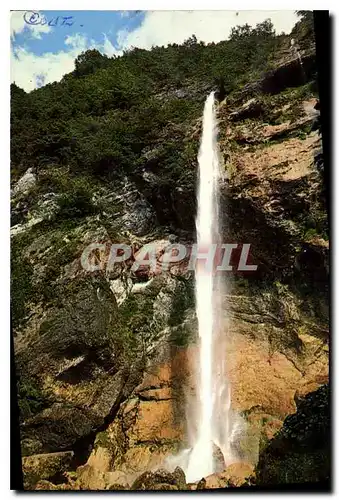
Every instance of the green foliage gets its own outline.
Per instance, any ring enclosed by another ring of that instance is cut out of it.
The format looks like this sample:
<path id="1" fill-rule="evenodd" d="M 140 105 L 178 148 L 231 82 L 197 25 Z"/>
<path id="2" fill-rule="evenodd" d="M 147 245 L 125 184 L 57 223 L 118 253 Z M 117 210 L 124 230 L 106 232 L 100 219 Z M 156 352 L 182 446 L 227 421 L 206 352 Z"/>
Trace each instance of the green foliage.
<path id="1" fill-rule="evenodd" d="M 316 236 L 318 236 L 318 233 L 316 229 L 314 228 L 310 228 L 306 230 L 304 234 L 304 238 L 306 241 L 311 239 Z"/>
<path id="2" fill-rule="evenodd" d="M 106 431 L 101 431 L 103 432 L 99 432 L 96 436 L 94 444 L 94 449 L 96 449 L 100 447 L 109 449 L 110 448 L 112 447 L 112 444 Z"/>
<path id="3" fill-rule="evenodd" d="M 146 351 L 149 342 L 155 334 L 150 326 L 153 316 L 153 302 L 149 296 L 138 296 L 130 295 L 119 309 L 119 319 L 117 323 L 117 329 L 116 333 L 119 337 L 123 344 L 127 355 L 133 357 L 137 351 L 140 351 L 141 344 Z"/>
<path id="4" fill-rule="evenodd" d="M 295 39 L 301 48 L 307 48 L 310 44 L 315 42 L 314 31 L 314 22 L 313 11 L 306 11 L 300 10 L 296 12 L 300 19 L 293 28 L 291 32 L 291 37 Z"/>
<path id="5" fill-rule="evenodd" d="M 300 221 L 302 227 L 301 232 L 305 241 L 309 240 L 315 237 L 319 237 L 327 241 L 329 240 L 328 233 L 328 220 L 326 212 L 319 202 L 314 202 L 310 209 L 310 213 Z"/>
<path id="6" fill-rule="evenodd" d="M 289 291 L 289 289 L 288 285 L 284 284 L 283 284 L 278 280 L 273 283 L 279 295 L 287 295 Z"/>
<path id="7" fill-rule="evenodd" d="M 58 217 L 69 219 L 86 216 L 94 213 L 95 209 L 92 202 L 92 188 L 85 178 L 76 178 L 72 180 L 72 185 L 68 192 L 63 193 L 58 199 L 58 203 L 61 211 L 58 213 Z"/>
<path id="8" fill-rule="evenodd" d="M 49 166 L 40 172 L 37 184 L 35 188 L 35 194 L 42 194 L 52 192 L 57 195 L 57 202 L 59 206 L 59 210 L 57 215 L 57 219 L 71 219 L 88 216 L 95 213 L 96 209 L 93 203 L 92 199 L 96 184 L 93 179 L 85 175 L 77 176 L 69 173 L 68 169 L 53 166 Z"/>
<path id="9" fill-rule="evenodd" d="M 20 414 L 20 419 L 23 420 L 33 416 L 47 406 L 48 398 L 43 392 L 36 381 L 30 378 L 26 377 L 20 377 L 18 383 L 17 392 L 18 398 L 18 402 Z"/>
<path id="10" fill-rule="evenodd" d="M 76 219 L 69 220 L 60 218 L 52 222 L 41 223 L 25 233 L 14 238 L 11 244 L 11 311 L 13 326 L 15 328 L 22 325 L 29 310 L 29 305 L 34 304 L 42 300 L 49 302 L 55 298 L 55 281 L 60 275 L 65 265 L 70 263 L 78 256 L 82 248 L 81 236 L 72 231 L 75 227 Z M 50 249 L 44 261 L 36 256 L 33 264 L 24 256 L 24 250 L 28 248 L 31 242 L 43 237 L 42 246 L 47 242 Z M 43 273 L 39 273 L 39 265 L 43 266 Z M 33 279 L 35 274 L 39 274 L 39 279 Z"/>
<path id="11" fill-rule="evenodd" d="M 101 54 L 98 50 L 94 49 L 92 50 L 88 50 L 77 57 L 75 61 L 75 76 L 83 76 L 91 74 L 98 70 L 107 66 L 108 56 Z"/>
<path id="12" fill-rule="evenodd" d="M 238 292 L 245 295 L 249 293 L 250 291 L 250 284 L 247 279 L 242 276 L 238 275 L 237 276 L 236 274 L 234 283 L 235 289 Z"/>
<path id="13" fill-rule="evenodd" d="M 168 322 L 169 326 L 174 326 L 179 324 L 183 322 L 184 318 L 184 313 L 190 308 L 194 306 L 195 299 L 194 294 L 194 283 L 192 279 L 188 281 L 182 281 L 181 286 L 177 290 L 174 296 L 172 304 L 171 315 Z"/>
<path id="14" fill-rule="evenodd" d="M 23 256 L 22 249 L 24 244 L 21 237 L 17 237 L 16 241 L 11 246 L 11 316 L 13 327 L 15 328 L 20 325 L 28 311 L 28 303 L 32 296 L 33 292 L 32 277 L 33 271 L 32 266 Z"/>
<path id="15" fill-rule="evenodd" d="M 271 21 L 267 20 L 252 27 L 246 25 L 233 28 L 229 40 L 207 44 L 201 42 L 193 35 L 180 45 L 172 44 L 165 47 L 155 47 L 148 51 L 136 48 L 126 51 L 122 57 L 109 58 L 96 50 L 88 50 L 77 57 L 74 71 L 64 76 L 61 82 L 49 84 L 28 94 L 14 84 L 11 85 L 11 165 L 13 181 L 26 170 L 27 165 L 36 167 L 38 171 L 51 165 L 68 166 L 75 175 L 84 174 L 99 177 L 123 176 L 127 173 L 140 171 L 145 161 L 142 156 L 144 148 L 161 145 L 162 153 L 157 166 L 165 183 L 177 181 L 188 162 L 192 162 L 194 149 L 190 150 L 186 147 L 185 138 L 189 124 L 201 115 L 206 89 L 218 88 L 225 96 L 269 67 L 282 41 L 281 36 L 276 36 Z M 87 201 L 78 193 L 77 199 L 65 199 L 65 205 L 75 202 L 75 213 L 89 210 Z M 306 17 L 302 15 L 301 24 L 306 26 Z M 184 98 L 179 95 L 183 88 L 186 94 Z"/>
<path id="16" fill-rule="evenodd" d="M 301 118 L 304 113 L 302 105 L 303 101 L 315 96 L 313 85 L 314 81 L 301 86 L 287 89 L 276 95 L 264 95 L 258 96 L 263 109 L 261 118 L 265 122 L 274 125 L 280 124 L 289 121 L 292 123 Z"/>
<path id="17" fill-rule="evenodd" d="M 193 339 L 192 330 L 188 328 L 188 326 L 184 324 L 181 324 L 172 329 L 171 334 L 171 339 L 170 339 L 172 344 L 178 347 L 184 347 L 188 346 L 191 340 Z"/>

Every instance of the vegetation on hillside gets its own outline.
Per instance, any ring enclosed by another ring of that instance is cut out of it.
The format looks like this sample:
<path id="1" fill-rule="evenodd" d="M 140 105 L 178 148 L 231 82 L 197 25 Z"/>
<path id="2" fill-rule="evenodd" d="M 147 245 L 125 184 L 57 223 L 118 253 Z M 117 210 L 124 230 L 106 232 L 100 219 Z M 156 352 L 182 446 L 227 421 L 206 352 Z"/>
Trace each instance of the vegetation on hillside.
<path id="1" fill-rule="evenodd" d="M 27 194 L 21 194 L 19 200 L 14 196 L 13 224 L 22 223 L 41 209 L 41 199 L 58 206 L 52 217 L 38 224 L 12 242 L 12 305 L 13 323 L 15 328 L 28 313 L 27 297 L 34 303 L 40 296 L 49 301 L 54 293 L 54 280 L 59 276 L 62 266 L 72 261 L 80 252 L 79 235 L 73 235 L 72 229 L 82 224 L 83 218 L 105 212 L 95 200 L 95 193 L 100 191 L 100 185 L 127 176 L 140 179 L 145 166 L 156 174 L 157 192 L 148 196 L 159 199 L 160 211 L 164 212 L 175 202 L 166 195 L 179 185 L 193 201 L 191 192 L 196 172 L 195 167 L 199 143 L 199 122 L 205 97 L 210 90 L 215 89 L 230 99 L 244 86 L 272 67 L 290 47 L 290 36 L 276 35 L 271 21 L 267 20 L 252 27 L 247 24 L 232 29 L 229 39 L 216 44 L 199 42 L 194 34 L 181 45 L 175 44 L 146 50 L 135 48 L 125 52 L 123 56 L 110 58 L 95 50 L 88 50 L 77 57 L 74 71 L 64 76 L 62 80 L 27 93 L 15 84 L 11 84 L 11 171 L 13 184 L 30 166 L 38 173 L 36 186 Z M 289 89 L 274 96 L 264 95 L 257 96 L 262 108 L 262 116 L 255 118 L 274 125 L 298 115 L 299 102 L 311 92 L 309 84 L 293 89 Z M 22 250 L 39 237 L 49 239 L 53 250 L 45 261 L 44 281 L 33 280 L 32 264 Z M 312 13 L 302 11 L 292 33 L 300 45 L 308 42 Z M 307 230 L 319 231 L 317 222 L 307 226 Z M 284 105 L 292 101 L 296 104 L 285 110 Z M 106 228 L 110 234 L 113 225 L 109 222 Z M 99 220 L 105 228 L 105 215 Z"/>
<path id="2" fill-rule="evenodd" d="M 285 35 L 276 36 L 272 22 L 268 19 L 252 28 L 248 24 L 233 28 L 229 39 L 216 44 L 199 42 L 194 35 L 180 45 L 174 44 L 164 47 L 154 47 L 150 51 L 136 48 L 125 52 L 123 56 L 110 58 L 95 50 L 88 50 L 77 57 L 74 71 L 64 76 L 62 80 L 27 93 L 15 84 L 11 84 L 11 165 L 13 182 L 31 166 L 38 170 L 50 165 L 57 166 L 67 165 L 76 176 L 79 172 L 98 177 L 122 176 L 128 173 L 140 171 L 145 163 L 145 148 L 161 147 L 161 174 L 165 182 L 177 181 L 185 167 L 195 158 L 196 148 L 187 146 L 184 140 L 188 124 L 201 115 L 203 98 L 208 90 L 221 86 L 224 92 L 228 94 L 271 66 L 277 52 L 287 39 Z M 309 13 L 303 11 L 294 36 L 304 38 L 308 31 Z"/>

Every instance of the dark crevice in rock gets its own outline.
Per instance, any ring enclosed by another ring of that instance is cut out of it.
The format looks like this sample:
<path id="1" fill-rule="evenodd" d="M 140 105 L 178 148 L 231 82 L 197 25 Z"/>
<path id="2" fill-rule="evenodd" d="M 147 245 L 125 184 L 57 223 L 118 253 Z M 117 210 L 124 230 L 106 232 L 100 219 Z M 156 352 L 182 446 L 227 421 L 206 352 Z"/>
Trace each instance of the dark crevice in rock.
<path id="1" fill-rule="evenodd" d="M 140 392 L 138 398 L 139 396 L 140 401 L 153 401 L 157 402 L 173 400 L 176 398 L 170 397 L 160 397 L 148 395 L 146 396 L 141 393 Z"/>
<path id="2" fill-rule="evenodd" d="M 161 383 L 154 385 L 155 384 L 148 385 L 142 388 L 142 391 L 139 391 L 141 392 L 144 392 L 150 390 L 154 390 L 161 389 L 166 387 L 170 387 L 168 385 L 168 383 L 164 382 L 166 383 Z M 139 393 L 138 391 L 138 395 Z"/>
<path id="3" fill-rule="evenodd" d="M 78 384 L 82 381 L 86 380 L 90 381 L 96 379 L 98 373 L 102 372 L 106 372 L 113 376 L 119 370 L 118 366 L 112 365 L 112 360 L 109 355 L 105 357 L 105 353 L 93 352 L 89 352 L 84 358 L 84 359 L 77 364 L 67 369 L 56 376 L 56 379 L 72 385 Z"/>
<path id="4" fill-rule="evenodd" d="M 298 366 L 296 362 L 289 356 L 285 353 L 284 354 L 285 356 L 288 361 L 291 362 L 295 369 L 300 372 L 302 376 L 305 376 L 305 370 L 304 370 Z"/>
<path id="5" fill-rule="evenodd" d="M 266 75 L 262 82 L 261 87 L 262 92 L 272 94 L 277 94 L 289 87 L 296 87 L 302 85 L 311 80 L 313 80 L 316 73 L 316 58 L 315 53 L 308 55 L 301 56 L 302 65 L 297 57 L 296 58 L 273 70 Z"/>
<path id="6" fill-rule="evenodd" d="M 115 419 L 119 410 L 121 404 L 125 398 L 122 393 L 120 395 L 111 409 L 108 415 L 104 418 L 104 423 L 89 434 L 83 437 L 78 440 L 73 444 L 72 448 L 74 452 L 74 456 L 72 462 L 72 469 L 75 469 L 81 465 L 84 465 L 87 461 L 93 449 L 95 440 L 97 435 L 101 432 L 106 431 L 109 426 Z"/>

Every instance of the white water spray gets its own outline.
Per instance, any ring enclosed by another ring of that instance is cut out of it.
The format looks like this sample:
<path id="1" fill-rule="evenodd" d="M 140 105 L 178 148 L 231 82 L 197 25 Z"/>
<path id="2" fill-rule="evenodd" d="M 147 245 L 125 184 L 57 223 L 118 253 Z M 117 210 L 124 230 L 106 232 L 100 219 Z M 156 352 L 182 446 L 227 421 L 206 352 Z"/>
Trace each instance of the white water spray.
<path id="1" fill-rule="evenodd" d="M 205 266 L 204 260 L 197 264 L 195 275 L 196 306 L 199 334 L 199 374 L 197 378 L 198 406 L 196 410 L 198 414 L 197 430 L 185 470 L 188 481 L 195 481 L 216 471 L 218 465 L 214 455 L 214 446 L 218 447 L 227 463 L 232 461 L 231 445 L 241 427 L 239 420 L 234 421 L 232 417 L 230 388 L 227 378 L 225 357 L 227 346 L 227 326 L 222 316 L 222 294 L 225 290 L 225 283 L 222 276 L 217 276 L 215 272 L 215 266 Z M 198 211 L 196 221 L 198 252 L 206 252 L 216 244 L 220 244 L 219 188 L 221 173 L 218 151 L 216 113 L 214 101 L 214 91 L 206 99 L 203 118 L 203 130 L 198 159 L 199 167 L 198 202 Z"/>
<path id="2" fill-rule="evenodd" d="M 214 278 L 212 270 L 202 262 L 198 262 L 195 275 L 196 309 L 199 331 L 199 360 L 200 376 L 198 382 L 199 414 L 197 440 L 190 455 L 186 474 L 188 478 L 207 476 L 213 472 L 213 407 L 214 403 L 212 370 L 213 364 L 213 337 L 215 314 Z M 216 124 L 214 104 L 214 93 L 212 92 L 208 97 L 205 103 L 203 119 L 203 132 L 198 159 L 199 165 L 198 210 L 196 222 L 198 250 L 207 252 L 216 242 L 218 227 L 218 181 L 220 173 L 216 142 Z"/>
<path id="3" fill-rule="evenodd" d="M 302 72 L 304 77 L 305 77 L 305 72 L 301 56 L 298 45 L 296 44 L 294 39 L 292 38 L 290 43 L 291 47 L 293 53 L 297 55 Z"/>
<path id="4" fill-rule="evenodd" d="M 216 275 L 214 266 L 205 265 L 206 260 L 197 260 L 195 276 L 196 313 L 198 321 L 199 341 L 196 381 L 196 404 L 189 404 L 187 411 L 187 419 L 190 447 L 175 457 L 169 457 L 166 464 L 170 469 L 179 464 L 184 470 L 188 482 L 195 482 L 218 470 L 218 465 L 215 455 L 215 445 L 221 451 L 226 465 L 237 460 L 231 451 L 231 444 L 236 442 L 239 434 L 242 430 L 242 421 L 232 412 L 230 387 L 227 378 L 226 362 L 225 358 L 227 349 L 227 323 L 221 300 L 227 289 L 223 275 Z M 197 197 L 198 207 L 196 222 L 198 253 L 207 254 L 209 250 L 214 253 L 215 244 L 220 244 L 219 190 L 221 174 L 218 151 L 216 113 L 214 101 L 214 91 L 206 99 L 203 117 L 203 129 L 198 158 L 199 168 L 198 193 Z"/>

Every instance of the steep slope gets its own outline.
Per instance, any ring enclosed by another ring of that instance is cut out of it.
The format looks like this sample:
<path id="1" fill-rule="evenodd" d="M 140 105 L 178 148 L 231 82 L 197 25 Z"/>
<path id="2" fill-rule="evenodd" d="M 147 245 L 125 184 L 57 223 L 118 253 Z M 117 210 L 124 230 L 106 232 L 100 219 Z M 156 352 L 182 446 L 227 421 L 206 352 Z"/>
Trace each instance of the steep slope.
<path id="1" fill-rule="evenodd" d="M 69 475 L 71 488 L 105 489 L 117 484 L 132 484 L 139 474 L 158 466 L 185 443 L 185 403 L 195 394 L 191 368 L 197 343 L 192 275 L 183 262 L 160 274 L 146 268 L 133 273 L 132 262 L 144 244 L 156 242 L 158 264 L 166 246 L 175 240 L 190 246 L 194 241 L 196 158 L 201 132 L 202 105 L 207 93 L 218 84 L 219 145 L 228 180 L 222 188 L 222 206 L 228 207 L 223 241 L 251 244 L 251 258 L 259 270 L 251 275 L 236 270 L 230 276 L 230 290 L 225 307 L 225 335 L 228 330 L 229 346 L 225 353 L 232 385 L 232 407 L 246 419 L 246 430 L 236 446 L 241 460 L 255 464 L 266 443 L 280 429 L 286 416 L 296 411 L 295 396 L 309 392 L 328 381 L 328 234 L 316 84 L 315 49 L 303 18 L 292 34 L 300 44 L 302 67 L 289 47 L 290 37 L 275 36 L 269 23 L 233 31 L 230 41 L 204 46 L 192 38 L 182 45 L 143 51 L 136 49 L 118 59 L 110 60 L 91 50 L 78 59 L 75 72 L 64 77 L 63 81 L 27 94 L 12 85 L 12 307 L 21 425 L 22 454 L 47 456 L 54 452 L 75 451 L 68 468 L 73 471 L 79 466 L 76 486 Z M 111 244 L 122 243 L 134 246 L 132 258 L 111 270 L 106 264 Z M 80 261 L 83 252 L 91 242 L 103 244 L 102 253 L 92 254 L 93 262 L 100 264 L 95 272 L 87 272 Z M 34 474 L 26 486 L 33 489 L 39 479 L 55 478 L 55 468 L 51 474 Z"/>

